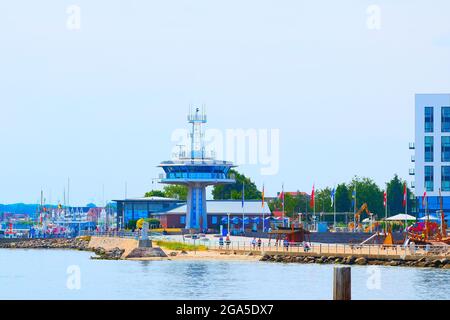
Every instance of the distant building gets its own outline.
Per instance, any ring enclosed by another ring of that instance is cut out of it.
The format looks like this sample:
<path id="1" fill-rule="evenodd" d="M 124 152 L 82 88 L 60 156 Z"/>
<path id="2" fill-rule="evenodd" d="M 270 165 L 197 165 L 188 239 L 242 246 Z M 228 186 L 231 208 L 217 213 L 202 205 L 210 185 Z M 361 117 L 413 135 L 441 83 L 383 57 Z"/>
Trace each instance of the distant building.
<path id="1" fill-rule="evenodd" d="M 410 144 L 410 149 L 414 149 L 415 153 L 410 160 L 415 163 L 415 168 L 410 170 L 410 174 L 416 178 L 412 185 L 415 189 L 415 194 L 417 201 L 417 209 L 420 215 L 425 214 L 426 202 L 428 206 L 429 213 L 433 213 L 440 209 L 439 196 L 439 190 L 443 197 L 443 208 L 446 214 L 450 213 L 450 94 L 416 94 L 415 99 L 415 143 Z M 427 201 L 423 201 L 423 196 L 426 191 Z"/>
<path id="2" fill-rule="evenodd" d="M 228 200 L 206 200 L 207 214 L 207 218 L 209 229 L 219 230 L 221 225 L 226 229 L 228 228 L 228 214 L 230 217 L 230 226 L 231 232 L 242 230 L 242 219 L 245 218 L 245 230 L 262 230 L 263 218 L 271 218 L 271 212 L 266 202 L 263 209 L 262 204 L 261 200 L 251 201 L 245 201 L 243 208 L 242 205 L 242 201 Z M 187 205 L 185 204 L 166 212 L 163 212 L 153 215 L 161 221 L 161 225 L 165 228 L 185 228 L 186 224 Z M 269 224 L 266 219 L 266 228 Z"/>
<path id="3" fill-rule="evenodd" d="M 144 198 L 120 200 L 115 200 L 117 203 L 117 217 L 119 226 L 124 226 L 130 221 L 134 221 L 141 218 L 156 218 L 160 220 L 163 228 L 186 228 L 187 203 L 176 199 L 172 199 L 156 197 Z M 223 229 L 228 229 L 228 213 L 230 216 L 230 227 L 231 231 L 238 231 L 242 230 L 242 219 L 245 218 L 245 229 L 250 230 L 255 229 L 262 230 L 263 218 L 271 218 L 271 212 L 266 202 L 263 209 L 261 200 L 250 201 L 246 201 L 242 209 L 242 200 L 207 200 L 206 206 L 208 226 L 210 230 L 219 230 L 221 225 Z M 266 219 L 266 229 L 269 225 L 269 220 Z"/>
<path id="4" fill-rule="evenodd" d="M 156 213 L 165 212 L 169 211 L 186 203 L 185 202 L 177 199 L 166 198 L 160 197 L 142 197 L 144 198 L 139 198 L 120 200 L 114 200 L 117 204 L 117 226 L 121 229 L 125 227 L 130 220 L 134 221 L 143 218 L 149 218 Z"/>

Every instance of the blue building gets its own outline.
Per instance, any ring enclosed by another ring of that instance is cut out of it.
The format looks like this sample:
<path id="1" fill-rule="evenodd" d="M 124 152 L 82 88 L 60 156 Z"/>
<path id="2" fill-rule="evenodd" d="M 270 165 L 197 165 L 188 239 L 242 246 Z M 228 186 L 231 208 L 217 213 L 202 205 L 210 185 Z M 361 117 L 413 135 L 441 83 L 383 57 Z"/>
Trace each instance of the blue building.
<path id="1" fill-rule="evenodd" d="M 212 157 L 207 157 L 205 152 L 203 126 L 207 121 L 206 115 L 197 108 L 195 113 L 191 113 L 188 117 L 188 122 L 192 125 L 190 150 L 187 156 L 181 151 L 177 160 L 171 161 L 164 161 L 159 166 L 164 170 L 165 175 L 161 182 L 167 184 L 184 185 L 188 187 L 186 223 L 186 229 L 193 229 L 199 231 L 207 231 L 208 225 L 206 199 L 206 187 L 213 185 L 235 183 L 235 179 L 231 176 L 229 171 L 234 166 L 231 162 L 216 160 Z"/>
<path id="2" fill-rule="evenodd" d="M 443 210 L 446 215 L 450 215 L 450 94 L 416 94 L 415 99 L 415 143 L 410 144 L 410 149 L 414 150 L 415 153 L 411 160 L 414 164 L 415 168 L 410 170 L 410 175 L 414 176 L 415 180 L 412 186 L 415 190 L 418 216 L 423 216 L 427 210 L 429 214 L 434 214 L 440 211 L 440 195 L 442 195 L 442 204 Z"/>

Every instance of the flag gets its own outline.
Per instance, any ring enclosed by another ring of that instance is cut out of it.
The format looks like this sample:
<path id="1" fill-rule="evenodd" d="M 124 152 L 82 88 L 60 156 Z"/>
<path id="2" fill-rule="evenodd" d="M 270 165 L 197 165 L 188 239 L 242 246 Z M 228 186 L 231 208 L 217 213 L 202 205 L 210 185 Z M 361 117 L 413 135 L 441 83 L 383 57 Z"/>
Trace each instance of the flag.
<path id="1" fill-rule="evenodd" d="M 310 206 L 313 207 L 314 207 L 315 201 L 315 186 L 313 183 L 313 186 L 311 194 Z"/>
<path id="2" fill-rule="evenodd" d="M 331 192 L 331 206 L 335 205 L 334 204 L 335 196 L 335 188 L 333 188 Z"/>
<path id="3" fill-rule="evenodd" d="M 243 181 L 242 188 L 242 208 L 244 208 L 245 198 L 245 185 Z"/>
<path id="4" fill-rule="evenodd" d="M 425 207 L 427 194 L 425 190 L 423 195 L 422 202 L 422 207 Z"/>
<path id="5" fill-rule="evenodd" d="M 407 199 L 407 187 L 405 182 L 404 186 L 403 195 L 403 205 L 404 209 L 406 207 Z"/>
<path id="6" fill-rule="evenodd" d="M 352 207 L 355 207 L 356 195 L 356 185 L 352 193 Z"/>
<path id="7" fill-rule="evenodd" d="M 383 205 L 386 209 L 387 203 L 387 192 L 385 189 L 383 196 Z"/>

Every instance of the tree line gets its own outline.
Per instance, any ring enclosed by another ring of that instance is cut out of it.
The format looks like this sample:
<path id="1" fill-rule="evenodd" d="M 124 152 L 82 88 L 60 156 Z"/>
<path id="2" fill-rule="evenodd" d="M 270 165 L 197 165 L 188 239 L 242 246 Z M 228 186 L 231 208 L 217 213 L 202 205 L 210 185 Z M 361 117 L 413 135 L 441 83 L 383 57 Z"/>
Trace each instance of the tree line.
<path id="1" fill-rule="evenodd" d="M 387 210 L 389 216 L 405 212 L 403 205 L 403 195 L 405 182 L 396 173 L 393 178 L 382 188 L 375 183 L 371 178 L 355 176 L 349 183 L 341 183 L 333 187 L 327 187 L 315 190 L 315 208 L 316 213 L 325 212 L 333 212 L 331 193 L 335 188 L 335 204 L 337 212 L 354 212 L 354 203 L 352 195 L 356 187 L 356 211 L 365 203 L 366 203 L 370 211 L 378 216 L 378 218 L 384 217 L 385 213 L 384 200 L 384 191 L 387 190 Z M 244 184 L 245 200 L 262 200 L 262 192 L 251 179 L 240 173 L 235 170 L 230 170 L 230 173 L 234 174 L 236 182 L 233 184 L 217 185 L 213 187 L 212 194 L 214 200 L 238 200 L 242 199 L 242 185 Z M 299 213 L 311 213 L 315 210 L 311 205 L 310 196 L 309 194 L 297 192 L 295 196 L 288 193 L 284 195 L 285 211 L 286 216 L 294 217 Z M 176 185 L 166 185 L 162 191 L 158 190 L 154 190 L 146 193 L 145 197 L 156 196 L 187 200 L 187 187 Z M 282 200 L 278 197 L 276 200 L 269 202 L 271 211 L 282 210 Z M 415 200 L 411 199 L 411 190 L 407 187 L 407 210 L 410 214 L 415 204 Z"/>

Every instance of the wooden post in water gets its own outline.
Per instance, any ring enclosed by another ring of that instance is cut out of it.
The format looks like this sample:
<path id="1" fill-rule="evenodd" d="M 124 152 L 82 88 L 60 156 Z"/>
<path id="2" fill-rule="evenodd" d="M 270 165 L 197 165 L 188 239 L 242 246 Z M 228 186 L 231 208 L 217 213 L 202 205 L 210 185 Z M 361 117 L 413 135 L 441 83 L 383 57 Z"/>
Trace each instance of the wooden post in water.
<path id="1" fill-rule="evenodd" d="M 333 286 L 333 300 L 351 300 L 351 267 L 334 267 Z"/>

